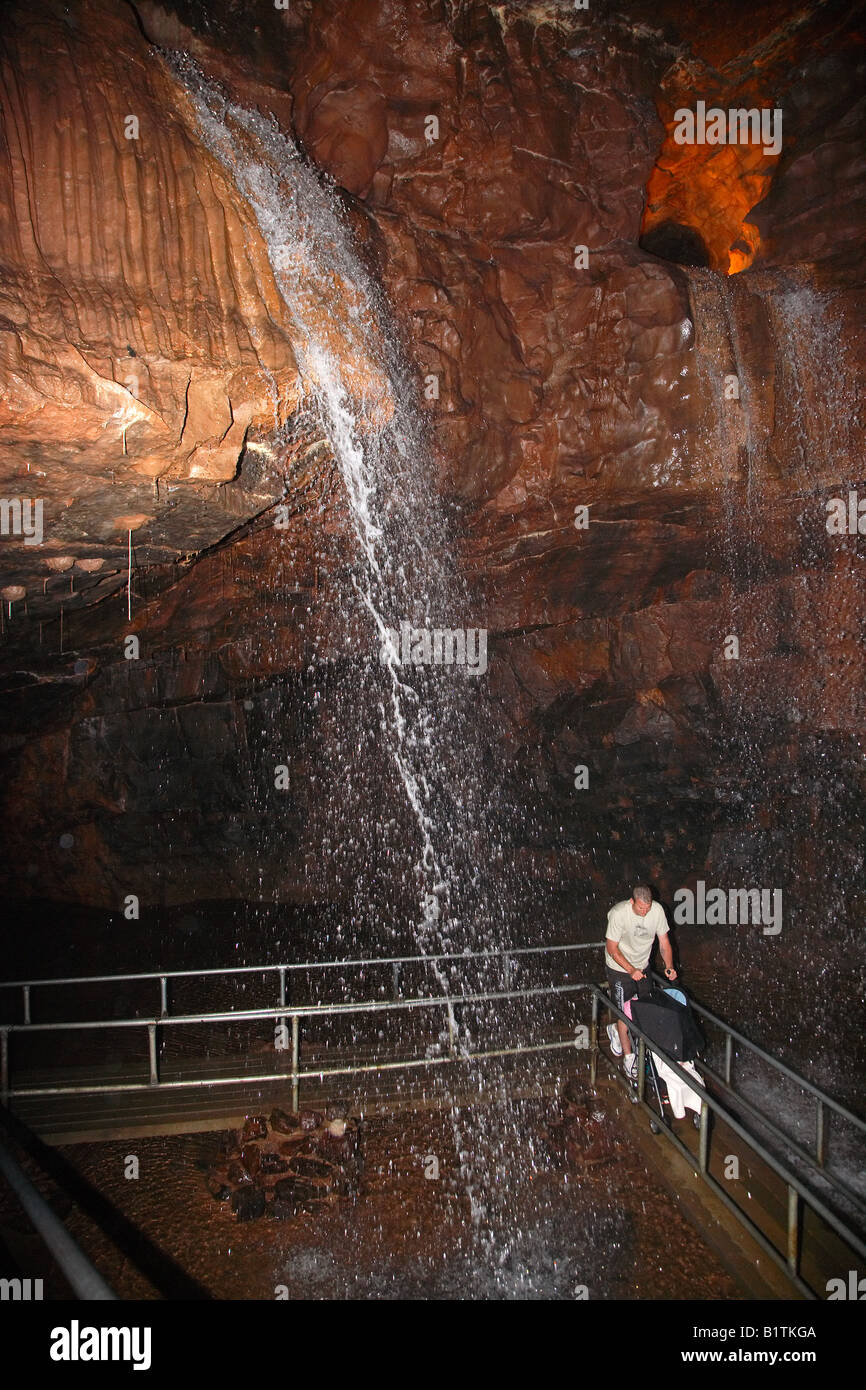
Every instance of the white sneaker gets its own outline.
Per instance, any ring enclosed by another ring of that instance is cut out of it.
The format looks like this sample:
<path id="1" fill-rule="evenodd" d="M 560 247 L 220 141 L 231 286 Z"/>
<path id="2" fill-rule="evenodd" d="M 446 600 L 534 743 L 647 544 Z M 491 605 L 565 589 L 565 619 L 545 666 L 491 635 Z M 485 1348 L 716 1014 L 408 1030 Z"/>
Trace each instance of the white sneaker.
<path id="1" fill-rule="evenodd" d="M 637 1059 L 636 1054 L 632 1053 L 624 1057 L 623 1068 L 627 1079 L 632 1082 L 636 1082 L 637 1078 Z"/>
<path id="2" fill-rule="evenodd" d="M 618 1030 L 615 1024 L 609 1024 L 607 1027 L 607 1033 L 611 1050 L 615 1057 L 619 1057 L 623 1055 L 623 1048 L 619 1037 Z"/>

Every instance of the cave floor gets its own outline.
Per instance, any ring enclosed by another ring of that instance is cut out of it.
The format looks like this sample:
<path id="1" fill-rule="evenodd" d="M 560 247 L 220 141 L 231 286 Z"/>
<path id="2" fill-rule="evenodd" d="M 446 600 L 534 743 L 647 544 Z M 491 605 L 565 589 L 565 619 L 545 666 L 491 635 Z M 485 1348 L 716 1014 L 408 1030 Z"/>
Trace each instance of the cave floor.
<path id="1" fill-rule="evenodd" d="M 547 1142 L 551 1103 L 541 1100 L 510 1109 L 504 1162 L 507 1215 L 474 1228 L 458 1159 L 458 1143 L 471 1153 L 484 1149 L 478 1139 L 490 1112 L 477 1107 L 460 1112 L 458 1141 L 448 1113 L 407 1113 L 369 1118 L 361 1127 L 362 1176 L 357 1197 L 312 1214 L 242 1223 L 207 1191 L 204 1171 L 221 1138 L 217 1133 L 69 1145 L 59 1153 L 150 1241 L 149 1278 L 104 1236 L 87 1215 L 54 1193 L 68 1228 L 123 1299 L 208 1297 L 221 1300 L 328 1299 L 737 1299 L 746 1296 L 623 1137 L 606 1163 L 590 1167 Z M 0 1194 L 0 1238 L 22 1267 L 39 1275 L 37 1243 L 7 1197 Z M 130 1153 L 139 1158 L 138 1180 L 123 1176 Z M 47 1267 L 45 1296 L 64 1296 Z M 438 1161 L 438 1178 L 425 1177 L 431 1155 Z"/>

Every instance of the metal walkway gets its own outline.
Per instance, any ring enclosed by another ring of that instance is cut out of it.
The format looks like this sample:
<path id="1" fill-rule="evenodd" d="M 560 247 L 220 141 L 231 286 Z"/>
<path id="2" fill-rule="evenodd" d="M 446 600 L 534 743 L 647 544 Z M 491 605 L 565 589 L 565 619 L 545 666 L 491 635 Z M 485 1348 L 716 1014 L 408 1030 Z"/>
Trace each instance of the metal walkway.
<path id="1" fill-rule="evenodd" d="M 497 1058 L 497 1074 L 513 1097 L 551 1093 L 577 1071 L 592 1085 L 606 1066 L 626 1084 L 599 1042 L 600 1010 L 618 1012 L 595 981 L 602 942 L 431 957 L 415 956 L 294 963 L 215 970 L 19 981 L 0 986 L 0 1088 L 3 1100 L 26 1125 L 53 1142 L 235 1127 L 249 1111 L 316 1106 L 347 1098 L 356 1112 L 484 1100 L 485 1063 Z M 866 1125 L 861 1118 L 705 1008 L 695 1004 L 709 1041 L 699 1066 L 703 1078 L 700 1132 L 659 1112 L 645 1092 L 644 1035 L 630 1022 L 639 1047 L 638 1087 L 629 1096 L 789 1279 L 802 1297 L 824 1297 L 823 1271 L 835 1276 L 866 1267 L 866 1195 L 835 1160 L 837 1141 L 856 1149 L 855 1173 L 866 1171 Z M 766 1114 L 742 1090 L 751 1062 L 759 1063 L 813 1107 L 814 1126 L 811 1144 L 780 1114 Z M 730 1181 L 725 1165 L 735 1157 L 748 1175 L 748 1184 Z M 442 994 L 443 969 L 458 987 Z M 556 964 L 558 979 L 538 978 Z"/>

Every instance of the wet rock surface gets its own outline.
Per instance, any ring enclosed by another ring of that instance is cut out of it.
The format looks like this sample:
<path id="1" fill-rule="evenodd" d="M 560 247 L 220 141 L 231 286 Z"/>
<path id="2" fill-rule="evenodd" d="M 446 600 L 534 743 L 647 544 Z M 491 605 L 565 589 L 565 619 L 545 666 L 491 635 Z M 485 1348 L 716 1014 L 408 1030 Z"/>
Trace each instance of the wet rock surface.
<path id="1" fill-rule="evenodd" d="M 551 1154 L 558 1156 L 571 1172 L 582 1173 L 597 1166 L 614 1162 L 623 1152 L 623 1143 L 598 1097 L 572 1081 L 564 1089 L 558 1104 L 553 1106 L 548 1123 L 548 1133 Z"/>
<path id="2" fill-rule="evenodd" d="M 217 1158 L 211 1163 L 206 1176 L 206 1188 L 218 1203 L 228 1201 L 239 1221 L 256 1220 L 266 1215 L 279 1220 L 291 1219 L 301 1213 L 314 1213 L 343 1199 L 357 1196 L 361 1170 L 359 1122 L 333 1111 L 291 1113 L 277 1107 L 268 1115 L 249 1115 L 240 1131 L 223 1134 Z"/>
<path id="3" fill-rule="evenodd" d="M 155 900 L 178 902 L 201 896 L 339 899 L 382 837 L 359 838 L 354 865 L 315 853 L 333 829 L 310 783 L 346 715 L 326 686 L 352 680 L 364 614 L 352 610 L 347 512 L 326 446 L 303 409 L 292 331 L 249 208 L 191 128 L 183 96 L 149 45 L 186 48 L 237 100 L 273 113 L 326 175 L 393 307 L 436 447 L 439 486 L 454 500 L 455 537 L 490 644 L 489 684 L 499 722 L 478 757 L 500 760 L 534 831 L 509 848 L 543 882 L 555 860 L 561 880 L 605 894 L 629 876 L 652 877 L 663 895 L 705 867 L 717 829 L 748 830 L 757 819 L 783 827 L 785 863 L 800 863 L 816 839 L 850 853 L 847 804 L 858 795 L 855 742 L 865 714 L 858 642 L 865 579 L 858 539 L 826 535 L 824 499 L 853 485 L 864 442 L 856 395 L 863 216 L 856 185 L 863 116 L 856 12 L 739 6 L 734 27 L 669 6 L 623 5 L 595 20 L 561 6 L 463 6 L 299 4 L 239 30 L 231 7 L 139 6 L 139 17 L 87 0 L 70 23 L 18 7 L 9 30 L 5 123 L 31 132 L 42 163 L 13 141 L 3 168 L 10 210 L 2 439 L 7 494 L 38 484 L 49 517 L 44 548 L 3 538 L 6 580 L 26 592 L 4 615 L 7 872 L 16 893 L 117 905 L 151 844 Z M 671 111 L 707 99 L 784 106 L 783 156 L 752 166 L 728 147 L 671 145 Z M 647 252 L 645 236 L 662 224 L 688 227 L 712 251 L 705 271 Z M 57 99 L 35 80 L 44 46 L 57 52 L 63 88 L 81 119 L 59 124 Z M 136 572 L 131 628 L 123 604 L 94 603 L 124 585 L 127 531 L 133 528 Z M 358 784 L 377 785 L 378 744 L 358 722 Z M 718 268 L 748 226 L 750 268 L 728 279 Z M 835 884 L 798 873 L 791 891 L 837 902 Z M 845 787 L 839 800 L 809 794 L 819 762 Z M 269 795 L 278 751 L 291 765 L 293 796 Z M 274 388 L 292 428 L 274 460 Z M 85 90 L 99 92 L 100 130 L 85 118 Z M 272 505 L 288 487 L 289 519 L 276 530 Z M 265 826 L 280 845 L 280 868 L 260 848 Z M 741 637 L 739 664 L 722 655 L 729 632 Z M 141 641 L 140 660 L 125 660 L 125 631 Z M 126 140 L 123 118 L 138 111 L 140 139 Z M 729 374 L 740 382 L 739 401 L 723 398 Z M 591 774 L 575 806 L 575 769 Z"/>

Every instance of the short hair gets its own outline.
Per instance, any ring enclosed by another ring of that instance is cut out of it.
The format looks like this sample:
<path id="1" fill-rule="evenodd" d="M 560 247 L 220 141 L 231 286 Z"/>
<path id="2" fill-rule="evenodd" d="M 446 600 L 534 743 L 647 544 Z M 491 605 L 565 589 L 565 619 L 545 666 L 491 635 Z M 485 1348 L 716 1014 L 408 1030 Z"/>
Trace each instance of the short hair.
<path id="1" fill-rule="evenodd" d="M 650 888 L 645 885 L 641 884 L 634 887 L 632 894 L 632 899 L 638 901 L 648 903 L 652 903 L 652 893 Z"/>

